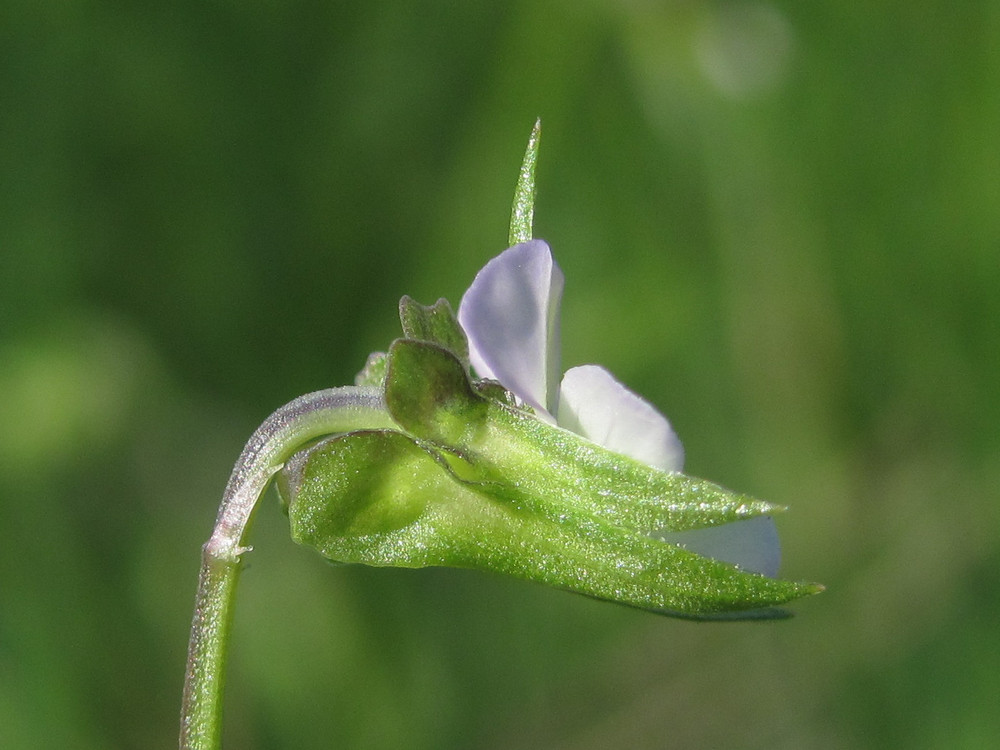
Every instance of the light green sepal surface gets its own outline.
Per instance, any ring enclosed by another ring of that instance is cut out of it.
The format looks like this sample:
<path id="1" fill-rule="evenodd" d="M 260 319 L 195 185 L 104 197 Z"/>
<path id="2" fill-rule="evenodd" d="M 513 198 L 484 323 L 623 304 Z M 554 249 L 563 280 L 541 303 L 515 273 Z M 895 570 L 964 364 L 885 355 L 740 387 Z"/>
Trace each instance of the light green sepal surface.
<path id="1" fill-rule="evenodd" d="M 770 607 L 819 590 L 817 586 L 767 578 L 687 551 L 649 536 L 653 530 L 699 528 L 775 512 L 777 508 L 692 477 L 655 470 L 539 420 L 529 413 L 481 394 L 455 354 L 436 343 L 400 338 L 390 348 L 385 386 L 387 408 L 401 430 L 360 431 L 337 436 L 295 455 L 286 468 L 282 482 L 294 539 L 334 561 L 400 567 L 449 566 L 493 571 L 637 607 L 689 617 L 770 616 Z"/>
<path id="2" fill-rule="evenodd" d="M 296 485 L 289 507 L 292 538 L 337 562 L 403 567 L 449 566 L 497 572 L 641 608 L 695 617 L 766 608 L 812 592 L 814 587 L 751 574 L 594 518 L 571 513 L 558 520 L 534 512 L 522 504 L 523 494 L 508 486 L 460 479 L 445 459 L 415 440 L 393 430 L 353 433 L 333 438 L 296 457 L 290 471 Z"/>
<path id="3" fill-rule="evenodd" d="M 529 241 L 533 238 L 533 222 L 535 195 L 535 173 L 540 142 L 541 122 L 539 118 L 534 124 L 521 166 L 513 200 L 508 242 L 510 246 Z"/>
<path id="4" fill-rule="evenodd" d="M 604 448 L 577 435 L 541 421 L 526 411 L 477 394 L 456 357 L 436 345 L 403 339 L 395 342 L 390 350 L 385 402 L 393 419 L 410 434 L 463 456 L 476 467 L 482 480 L 519 488 L 526 504 L 537 505 L 536 512 L 560 516 L 571 510 L 595 516 L 607 522 L 647 533 L 657 530 L 680 531 L 727 523 L 783 511 L 781 507 L 732 492 L 714 484 L 679 473 L 661 471 Z"/>

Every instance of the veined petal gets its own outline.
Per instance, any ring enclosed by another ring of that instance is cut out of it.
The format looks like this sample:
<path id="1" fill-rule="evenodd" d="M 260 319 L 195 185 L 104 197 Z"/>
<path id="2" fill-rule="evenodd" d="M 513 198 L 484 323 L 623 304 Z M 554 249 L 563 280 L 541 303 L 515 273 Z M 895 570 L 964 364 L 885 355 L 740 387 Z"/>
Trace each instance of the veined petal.
<path id="1" fill-rule="evenodd" d="M 684 455 L 681 443 L 666 418 L 649 403 L 622 385 L 604 368 L 592 364 L 569 369 L 563 377 L 557 419 L 558 425 L 576 433 L 608 449 L 628 456 L 655 468 L 678 472 L 682 469 Z"/>
<path id="2" fill-rule="evenodd" d="M 780 545 L 776 527 L 769 515 L 708 528 L 677 532 L 655 532 L 652 537 L 675 544 L 697 554 L 733 564 L 744 570 L 760 573 L 771 578 L 777 577 L 780 561 Z"/>
<path id="3" fill-rule="evenodd" d="M 469 339 L 471 365 L 480 377 L 495 379 L 542 415 L 554 414 L 557 406 L 560 359 L 559 336 L 559 311 L 564 279 L 546 243 L 539 239 L 511 247 L 491 260 L 477 275 L 460 304 L 458 318 Z"/>

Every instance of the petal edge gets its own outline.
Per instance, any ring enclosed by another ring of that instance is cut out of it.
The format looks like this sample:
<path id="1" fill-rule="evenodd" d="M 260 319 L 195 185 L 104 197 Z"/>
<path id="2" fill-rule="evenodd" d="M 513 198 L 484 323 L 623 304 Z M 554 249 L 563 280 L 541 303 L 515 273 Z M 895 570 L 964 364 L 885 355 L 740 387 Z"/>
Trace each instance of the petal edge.
<path id="1" fill-rule="evenodd" d="M 564 282 L 563 275 L 544 240 L 533 240 L 509 248 L 491 260 L 479 272 L 461 300 L 457 318 L 468 336 L 471 362 L 478 376 L 497 380 L 527 404 L 546 415 L 555 412 L 558 397 L 559 351 L 559 309 Z"/>
<path id="2" fill-rule="evenodd" d="M 667 419 L 649 403 L 617 381 L 606 369 L 595 365 L 585 365 L 569 369 L 563 376 L 557 424 L 613 451 L 624 454 L 655 468 L 677 472 L 682 470 L 684 454 L 682 444 Z"/>
<path id="3" fill-rule="evenodd" d="M 771 516 L 761 516 L 750 519 L 708 528 L 677 532 L 654 532 L 652 537 L 681 546 L 691 552 L 735 565 L 741 569 L 762 574 L 771 578 L 777 578 L 780 562 L 780 544 L 776 526 Z"/>

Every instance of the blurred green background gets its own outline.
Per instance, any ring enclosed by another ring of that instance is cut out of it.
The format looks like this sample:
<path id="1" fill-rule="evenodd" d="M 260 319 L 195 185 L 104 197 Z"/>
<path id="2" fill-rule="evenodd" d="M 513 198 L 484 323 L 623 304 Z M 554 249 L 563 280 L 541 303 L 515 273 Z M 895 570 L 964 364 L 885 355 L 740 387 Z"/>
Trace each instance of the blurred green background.
<path id="1" fill-rule="evenodd" d="M 228 748 L 488 749 L 990 747 L 999 735 L 1000 489 L 1000 5 L 994 2 L 657 2 L 650 0 L 399 2 L 124 2 L 7 0 L 0 13 L 0 744 L 5 748 L 173 748 L 198 558 L 231 466 L 250 432 L 271 410 L 304 392 L 349 382 L 366 357 L 396 336 L 398 297 L 458 299 L 478 268 L 504 246 L 513 183 L 533 119 L 544 118 L 535 233 L 549 240 L 567 277 L 563 322 L 565 366 L 598 361 L 669 414 L 688 451 L 688 471 L 793 508 L 781 521 L 785 577 L 826 582 L 827 593 L 796 605 L 790 622 L 730 625 L 680 622 L 465 570 L 385 571 L 330 566 L 292 543 L 273 497 L 261 508 L 240 593 L 228 690 Z"/>

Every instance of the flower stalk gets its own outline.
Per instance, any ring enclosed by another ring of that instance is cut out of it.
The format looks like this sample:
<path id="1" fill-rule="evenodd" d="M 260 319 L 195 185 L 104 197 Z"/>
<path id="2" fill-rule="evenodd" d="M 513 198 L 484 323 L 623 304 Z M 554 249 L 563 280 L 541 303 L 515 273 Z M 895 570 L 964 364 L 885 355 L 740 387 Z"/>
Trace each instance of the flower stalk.
<path id="1" fill-rule="evenodd" d="M 392 420 L 386 413 L 381 392 L 375 388 L 344 387 L 320 391 L 300 397 L 274 412 L 253 434 L 238 459 L 225 490 L 212 535 L 202 548 L 202 560 L 186 665 L 179 746 L 181 750 L 217 750 L 221 744 L 221 722 L 224 681 L 236 589 L 242 565 L 242 556 L 251 550 L 245 539 L 255 510 L 270 482 L 290 457 L 306 443 L 320 437 L 366 427 L 373 428 L 392 426 Z"/>

